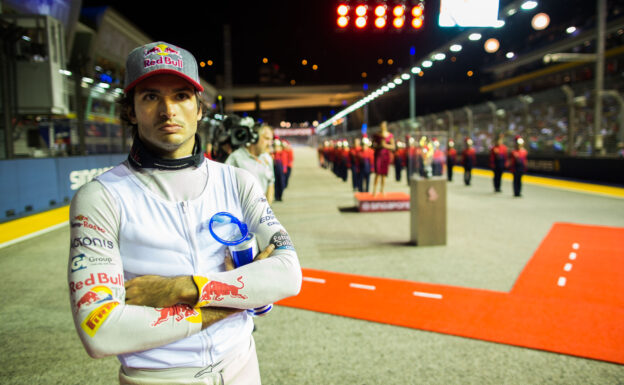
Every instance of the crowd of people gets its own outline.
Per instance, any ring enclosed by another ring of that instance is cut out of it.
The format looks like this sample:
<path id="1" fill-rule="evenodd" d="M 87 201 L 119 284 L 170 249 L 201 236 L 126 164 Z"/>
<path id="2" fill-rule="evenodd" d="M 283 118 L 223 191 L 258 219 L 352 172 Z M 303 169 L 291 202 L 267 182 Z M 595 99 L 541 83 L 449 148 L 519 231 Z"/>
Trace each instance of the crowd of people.
<path id="1" fill-rule="evenodd" d="M 388 130 L 386 122 L 381 122 L 379 131 L 372 135 L 372 141 L 367 134 L 352 139 L 352 143 L 346 139 L 325 140 L 317 149 L 319 165 L 330 170 L 346 183 L 350 171 L 353 192 L 369 192 L 371 175 L 374 174 L 372 195 L 384 195 L 385 183 L 391 164 L 394 168 L 395 181 L 400 182 L 404 177 L 408 184 L 413 177 L 429 178 L 446 176 L 449 182 L 453 181 L 455 165 L 462 166 L 464 170 L 463 180 L 466 187 L 471 185 L 473 168 L 477 167 L 477 157 L 473 141 L 470 137 L 465 138 L 461 152 L 457 150 L 454 139 L 449 139 L 444 149 L 437 137 L 419 136 L 407 134 L 403 140 L 397 139 Z M 490 150 L 489 166 L 494 173 L 494 192 L 500 192 L 502 173 L 508 169 L 514 176 L 514 196 L 521 196 L 521 179 L 527 168 L 527 151 L 524 147 L 524 140 L 519 136 L 514 137 L 514 149 L 509 151 L 503 143 L 504 138 L 501 134 Z"/>

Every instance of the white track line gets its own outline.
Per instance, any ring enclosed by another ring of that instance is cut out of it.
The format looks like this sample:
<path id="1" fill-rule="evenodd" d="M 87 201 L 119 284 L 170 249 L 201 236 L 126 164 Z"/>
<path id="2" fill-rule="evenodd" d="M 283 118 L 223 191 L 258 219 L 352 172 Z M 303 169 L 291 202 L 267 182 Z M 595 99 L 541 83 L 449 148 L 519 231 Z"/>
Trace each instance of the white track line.
<path id="1" fill-rule="evenodd" d="M 413 294 L 415 296 L 424 297 L 426 298 L 441 299 L 443 298 L 442 294 L 433 293 L 429 293 L 425 292 L 414 291 Z"/>
<path id="2" fill-rule="evenodd" d="M 371 285 L 367 285 L 355 283 L 350 283 L 349 286 L 353 288 L 369 290 L 375 290 L 376 288 L 375 286 Z"/>
<path id="3" fill-rule="evenodd" d="M 570 260 L 575 260 L 577 256 L 578 255 L 574 252 L 570 252 L 569 257 Z"/>
<path id="4" fill-rule="evenodd" d="M 567 273 L 568 272 L 572 269 L 572 264 L 570 263 L 566 263 L 564 267 L 564 269 Z"/>
<path id="5" fill-rule="evenodd" d="M 564 277 L 559 277 L 557 284 L 557 285 L 561 287 L 565 286 L 566 282 L 566 278 Z"/>
<path id="6" fill-rule="evenodd" d="M 305 277 L 304 275 L 303 280 L 306 281 L 311 282 L 324 284 L 326 281 L 325 279 L 309 277 Z"/>

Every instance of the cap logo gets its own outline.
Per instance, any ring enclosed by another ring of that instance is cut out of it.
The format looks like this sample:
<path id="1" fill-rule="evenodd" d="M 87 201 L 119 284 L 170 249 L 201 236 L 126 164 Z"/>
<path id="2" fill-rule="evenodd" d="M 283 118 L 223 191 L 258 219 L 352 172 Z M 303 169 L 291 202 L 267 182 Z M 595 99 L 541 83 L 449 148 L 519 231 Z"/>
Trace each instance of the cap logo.
<path id="1" fill-rule="evenodd" d="M 144 51 L 144 57 L 143 66 L 145 70 L 153 66 L 158 65 L 166 65 L 181 69 L 185 66 L 184 65 L 180 52 L 170 47 L 165 44 L 158 44 L 152 48 Z M 177 60 L 169 56 L 170 54 L 177 56 Z M 154 54 L 159 55 L 155 58 L 149 58 Z"/>
<path id="2" fill-rule="evenodd" d="M 170 47 L 165 44 L 159 44 L 144 52 L 144 56 L 146 57 L 151 54 L 157 54 L 161 56 L 166 56 L 170 54 L 174 54 L 175 55 L 180 56 L 180 52 Z"/>

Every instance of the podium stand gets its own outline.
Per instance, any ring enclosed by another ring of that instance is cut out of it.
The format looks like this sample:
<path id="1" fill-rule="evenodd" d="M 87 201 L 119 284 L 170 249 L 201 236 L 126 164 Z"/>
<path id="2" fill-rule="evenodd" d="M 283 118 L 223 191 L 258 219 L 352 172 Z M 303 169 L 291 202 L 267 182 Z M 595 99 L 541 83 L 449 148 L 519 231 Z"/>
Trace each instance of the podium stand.
<path id="1" fill-rule="evenodd" d="M 420 246 L 445 245 L 447 229 L 446 226 L 446 179 L 442 177 L 436 177 L 431 179 L 413 178 L 410 182 L 410 242 L 415 245 Z"/>

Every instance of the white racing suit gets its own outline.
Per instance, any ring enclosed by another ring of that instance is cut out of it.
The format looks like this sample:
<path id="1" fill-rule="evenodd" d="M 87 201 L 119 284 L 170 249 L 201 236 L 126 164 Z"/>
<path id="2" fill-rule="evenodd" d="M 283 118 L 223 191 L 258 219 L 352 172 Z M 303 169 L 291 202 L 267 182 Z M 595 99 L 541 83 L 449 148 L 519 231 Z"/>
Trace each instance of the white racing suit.
<path id="1" fill-rule="evenodd" d="M 275 217 L 255 179 L 249 172 L 205 159 L 199 167 L 191 167 L 179 170 L 133 169 L 126 161 L 83 186 L 73 198 L 70 211 L 71 239 L 68 278 L 71 303 L 76 329 L 89 355 L 96 358 L 116 354 L 123 366 L 129 368 L 160 369 L 217 365 L 230 352 L 249 344 L 254 323 L 247 312 L 240 312 L 201 330 L 201 312 L 192 307 L 181 304 L 166 308 L 125 305 L 124 281 L 138 276 L 152 274 L 164 276 L 192 275 L 200 287 L 200 305 L 246 309 L 262 306 L 297 294 L 301 285 L 301 270 L 296 253 L 286 231 Z M 225 247 L 212 238 L 207 226 L 211 216 L 220 211 L 228 211 L 246 223 L 256 236 L 261 251 L 271 242 L 277 246 L 271 257 L 230 271 L 224 269 Z"/>

